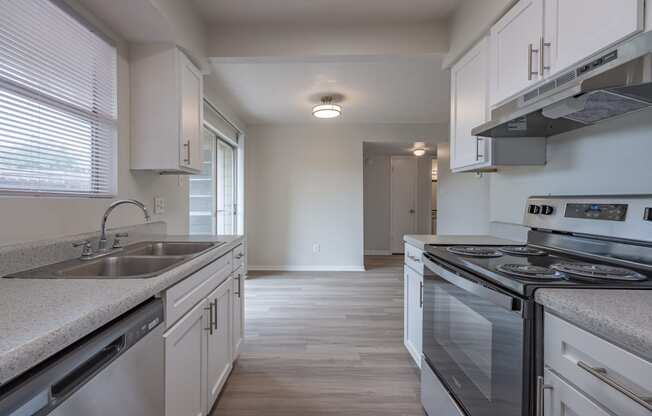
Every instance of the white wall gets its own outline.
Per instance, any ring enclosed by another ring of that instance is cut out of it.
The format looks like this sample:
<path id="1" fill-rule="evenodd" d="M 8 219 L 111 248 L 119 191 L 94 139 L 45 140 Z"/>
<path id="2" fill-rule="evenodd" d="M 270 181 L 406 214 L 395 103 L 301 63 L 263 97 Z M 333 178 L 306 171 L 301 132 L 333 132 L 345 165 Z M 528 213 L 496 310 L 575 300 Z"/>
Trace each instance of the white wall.
<path id="1" fill-rule="evenodd" d="M 425 138 L 430 142 L 441 142 L 447 139 L 448 125 L 347 125 L 332 121 L 302 125 L 267 125 L 249 126 L 247 138 L 247 234 L 250 265 L 254 268 L 313 269 L 345 270 L 362 268 L 364 244 L 363 233 L 363 141 L 414 142 L 415 137 Z M 313 243 L 321 244 L 321 252 L 313 253 Z"/>
<path id="2" fill-rule="evenodd" d="M 450 169 L 450 148 L 447 143 L 437 147 L 438 159 L 438 168 L 437 207 L 438 211 L 437 224 L 437 234 L 443 235 L 458 234 L 476 235 L 489 234 L 490 230 L 489 223 L 489 177 L 485 175 L 480 176 L 473 173 L 452 173 Z"/>
<path id="3" fill-rule="evenodd" d="M 390 222 L 391 218 L 390 201 L 390 189 L 391 167 L 389 155 L 365 155 L 364 160 L 364 199 L 363 203 L 364 207 L 364 249 L 367 254 L 389 254 L 390 250 Z"/>
<path id="4" fill-rule="evenodd" d="M 647 110 L 618 119 L 607 121 L 601 124 L 550 138 L 548 142 L 548 164 L 542 167 L 530 168 L 523 167 L 503 170 L 498 174 L 491 175 L 491 197 L 490 201 L 492 229 L 495 233 L 515 233 L 509 226 L 501 227 L 501 223 L 514 224 L 521 224 L 526 200 L 530 195 L 617 194 L 629 194 L 652 193 L 652 171 L 650 167 L 650 155 L 652 155 L 652 110 Z"/>
<path id="5" fill-rule="evenodd" d="M 444 67 L 449 67 L 486 34 L 490 28 L 517 0 L 462 0 L 461 5 L 454 14 L 451 19 L 449 27 L 449 43 L 448 54 L 444 62 Z"/>

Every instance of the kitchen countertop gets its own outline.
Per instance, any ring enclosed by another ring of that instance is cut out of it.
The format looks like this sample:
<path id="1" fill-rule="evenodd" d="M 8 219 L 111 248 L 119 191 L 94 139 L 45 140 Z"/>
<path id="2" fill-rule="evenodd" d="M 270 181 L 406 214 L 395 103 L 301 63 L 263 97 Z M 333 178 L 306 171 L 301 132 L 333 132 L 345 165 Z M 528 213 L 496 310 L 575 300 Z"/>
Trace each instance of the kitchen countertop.
<path id="1" fill-rule="evenodd" d="M 225 243 L 157 277 L 146 279 L 0 279 L 0 385 L 27 370 L 150 298 L 160 293 L 232 249 L 243 241 L 243 236 L 226 236 L 148 235 L 139 241 L 204 241 Z"/>
<path id="2" fill-rule="evenodd" d="M 514 245 L 521 245 L 525 243 L 495 237 L 487 235 L 404 235 L 404 241 L 411 245 L 419 248 L 423 250 L 427 245 L 493 245 L 497 246 Z"/>
<path id="3" fill-rule="evenodd" d="M 652 291 L 640 290 L 561 289 L 538 289 L 535 294 L 536 301 L 544 306 L 550 312 L 629 351 L 646 359 L 652 361 Z"/>

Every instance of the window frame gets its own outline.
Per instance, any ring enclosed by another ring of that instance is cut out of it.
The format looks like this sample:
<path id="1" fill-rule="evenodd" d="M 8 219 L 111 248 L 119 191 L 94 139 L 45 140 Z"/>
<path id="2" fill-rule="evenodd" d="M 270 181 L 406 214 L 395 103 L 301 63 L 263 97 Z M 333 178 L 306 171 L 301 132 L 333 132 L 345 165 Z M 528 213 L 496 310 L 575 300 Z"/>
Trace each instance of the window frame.
<path id="1" fill-rule="evenodd" d="M 0 183 L 0 197 L 31 198 L 44 197 L 48 198 L 83 199 L 113 199 L 119 194 L 118 156 L 119 152 L 120 109 L 119 100 L 119 56 L 118 43 L 115 38 L 99 28 L 93 22 L 65 0 L 47 0 L 82 26 L 102 40 L 115 50 L 116 59 L 113 80 L 115 87 L 115 120 L 96 114 L 97 119 L 110 123 L 114 129 L 110 174 L 106 175 L 106 179 L 112 184 L 106 193 L 94 192 L 100 177 L 97 168 L 93 167 L 89 175 L 90 186 L 88 191 L 75 192 L 50 190 L 18 189 L 4 188 Z M 25 88 L 10 81 L 0 78 L 0 88 L 27 99 L 32 100 L 52 109 L 73 117 L 77 117 L 91 123 L 91 130 L 98 129 L 92 122 L 91 113 L 79 108 L 74 105 L 34 90 Z M 89 161 L 91 166 L 97 165 L 97 152 L 91 150 L 91 157 Z M 91 134 L 90 148 L 95 149 L 98 145 L 97 135 Z"/>

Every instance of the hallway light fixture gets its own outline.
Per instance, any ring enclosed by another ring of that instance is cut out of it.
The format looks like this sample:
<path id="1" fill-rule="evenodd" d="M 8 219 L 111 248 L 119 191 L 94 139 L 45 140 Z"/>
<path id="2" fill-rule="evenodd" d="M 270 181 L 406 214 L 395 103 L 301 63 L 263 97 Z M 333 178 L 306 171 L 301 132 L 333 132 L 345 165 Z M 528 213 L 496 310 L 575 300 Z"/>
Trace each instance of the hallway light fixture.
<path id="1" fill-rule="evenodd" d="M 342 112 L 342 109 L 340 105 L 332 104 L 333 98 L 332 96 L 324 96 L 321 100 L 321 104 L 313 107 L 312 113 L 315 117 L 324 119 L 335 118 L 340 116 Z"/>
<path id="2" fill-rule="evenodd" d="M 421 157 L 425 155 L 427 149 L 424 142 L 416 142 L 414 145 L 413 150 L 412 150 L 414 155 L 418 157 Z"/>

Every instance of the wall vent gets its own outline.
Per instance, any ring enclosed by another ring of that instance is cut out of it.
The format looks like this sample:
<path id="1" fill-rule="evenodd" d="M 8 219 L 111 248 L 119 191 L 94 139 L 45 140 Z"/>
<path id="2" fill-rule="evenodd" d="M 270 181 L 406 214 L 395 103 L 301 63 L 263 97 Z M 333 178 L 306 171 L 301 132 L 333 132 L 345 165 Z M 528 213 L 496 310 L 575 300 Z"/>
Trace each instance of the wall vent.
<path id="1" fill-rule="evenodd" d="M 547 92 L 556 88 L 557 85 L 555 81 L 551 81 L 543 85 L 538 89 L 539 95 L 545 94 Z"/>
<path id="2" fill-rule="evenodd" d="M 555 80 L 557 87 L 558 87 L 574 80 L 576 77 L 575 71 L 571 71 L 559 77 Z"/>
<path id="3" fill-rule="evenodd" d="M 523 101 L 526 102 L 531 100 L 539 96 L 539 90 L 537 89 L 535 89 L 527 93 L 523 96 Z"/>

